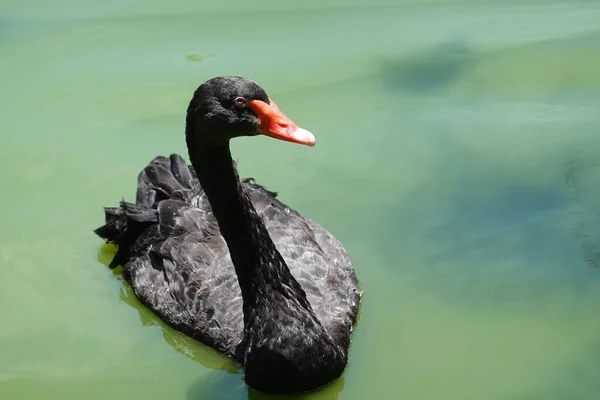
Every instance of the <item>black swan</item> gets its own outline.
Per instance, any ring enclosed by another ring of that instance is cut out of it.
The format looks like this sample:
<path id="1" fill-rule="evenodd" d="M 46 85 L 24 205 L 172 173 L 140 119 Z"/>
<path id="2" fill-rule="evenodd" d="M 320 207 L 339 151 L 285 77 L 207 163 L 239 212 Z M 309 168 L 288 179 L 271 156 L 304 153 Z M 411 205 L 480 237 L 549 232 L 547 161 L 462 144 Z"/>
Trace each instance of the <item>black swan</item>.
<path id="1" fill-rule="evenodd" d="M 242 77 L 218 77 L 207 81 L 196 89 L 187 111 L 185 132 L 191 167 L 179 156 L 157 157 L 139 174 L 135 204 L 122 202 L 119 207 L 105 208 L 106 224 L 95 231 L 100 237 L 119 246 L 110 267 L 123 266 L 123 275 L 140 301 L 173 328 L 232 357 L 244 367 L 246 384 L 258 391 L 285 393 L 311 391 L 339 378 L 346 366 L 351 332 L 357 317 L 361 295 L 353 266 L 345 250 L 333 235 L 316 223 L 280 202 L 274 193 L 248 179 L 240 180 L 230 153 L 229 140 L 241 136 L 265 135 L 292 142 L 314 146 L 314 136 L 300 128 L 284 115 L 258 84 Z"/>

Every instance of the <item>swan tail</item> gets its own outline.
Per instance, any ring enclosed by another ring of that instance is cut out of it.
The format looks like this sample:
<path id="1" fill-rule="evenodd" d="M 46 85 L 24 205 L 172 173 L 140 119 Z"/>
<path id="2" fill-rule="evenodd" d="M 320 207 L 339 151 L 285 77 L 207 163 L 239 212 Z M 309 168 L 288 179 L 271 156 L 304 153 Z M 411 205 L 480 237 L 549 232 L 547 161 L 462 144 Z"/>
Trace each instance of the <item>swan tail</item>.
<path id="1" fill-rule="evenodd" d="M 116 244 L 118 248 L 117 252 L 108 267 L 114 268 L 120 265 L 124 265 L 128 260 L 135 244 L 143 233 L 152 226 L 158 223 L 158 210 L 152 209 L 123 201 L 121 201 L 119 207 L 107 207 L 104 209 L 105 213 L 105 224 L 93 231 L 108 243 Z"/>
<path id="2" fill-rule="evenodd" d="M 110 265 L 112 269 L 119 265 L 124 265 L 135 252 L 137 248 L 143 245 L 144 240 L 139 238 L 151 227 L 158 223 L 158 204 L 163 200 L 171 199 L 189 202 L 200 187 L 196 174 L 180 155 L 174 153 L 168 157 L 160 156 L 154 158 L 138 175 L 138 183 L 135 204 L 122 201 L 118 207 L 104 207 L 105 217 L 105 224 L 93 231 L 108 243 L 116 244 L 119 248 Z"/>
<path id="3" fill-rule="evenodd" d="M 169 157 L 159 156 L 155 158 L 142 170 L 138 176 L 138 184 L 136 196 L 136 204 L 145 206 L 149 208 L 157 208 L 159 202 L 168 199 L 173 199 L 188 202 L 194 195 L 198 193 L 200 186 L 199 182 L 193 169 L 187 165 L 184 159 L 179 154 L 173 154 Z"/>

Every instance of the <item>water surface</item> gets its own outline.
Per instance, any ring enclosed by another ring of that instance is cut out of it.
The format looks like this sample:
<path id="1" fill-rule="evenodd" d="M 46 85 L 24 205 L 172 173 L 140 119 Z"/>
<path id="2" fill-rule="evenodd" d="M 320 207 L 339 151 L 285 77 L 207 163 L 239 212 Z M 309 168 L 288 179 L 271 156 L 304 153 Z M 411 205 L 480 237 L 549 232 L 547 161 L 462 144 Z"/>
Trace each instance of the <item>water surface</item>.
<path id="1" fill-rule="evenodd" d="M 232 147 L 243 174 L 279 192 L 284 201 L 320 222 L 340 238 L 353 258 L 366 296 L 343 379 L 306 399 L 592 400 L 600 390 L 600 154 L 600 3 L 591 1 L 560 2 L 336 0 L 331 2 L 221 1 L 208 2 L 111 0 L 102 2 L 66 0 L 3 0 L 0 21 L 0 119 L 2 126 L 0 153 L 0 263 L 0 398 L 120 399 L 261 399 L 265 396 L 247 390 L 236 364 L 166 327 L 138 303 L 128 287 L 104 265 L 111 253 L 91 231 L 103 222 L 102 206 L 133 199 L 137 172 L 156 154 L 185 153 L 183 130 L 185 106 L 197 85 L 215 75 L 236 74 L 256 79 L 296 122 L 317 134 L 317 147 L 311 149 L 262 138 L 238 139 Z"/>

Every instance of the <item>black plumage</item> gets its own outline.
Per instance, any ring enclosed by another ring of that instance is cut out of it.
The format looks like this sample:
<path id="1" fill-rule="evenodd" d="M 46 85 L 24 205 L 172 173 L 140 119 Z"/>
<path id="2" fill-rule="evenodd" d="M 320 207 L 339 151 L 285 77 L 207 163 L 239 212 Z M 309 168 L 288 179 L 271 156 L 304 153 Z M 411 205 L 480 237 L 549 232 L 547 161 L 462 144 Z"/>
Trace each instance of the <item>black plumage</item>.
<path id="1" fill-rule="evenodd" d="M 358 311 L 360 295 L 355 272 L 347 253 L 335 237 L 318 224 L 279 201 L 274 193 L 250 181 L 240 181 L 229 151 L 229 139 L 239 136 L 252 136 L 263 132 L 259 128 L 267 117 L 259 115 L 239 99 L 260 101 L 267 105 L 271 103 L 264 90 L 252 81 L 237 77 L 223 77 L 210 80 L 198 88 L 187 110 L 186 135 L 191 166 L 187 165 L 181 156 L 157 157 L 140 172 L 135 204 L 121 202 L 119 207 L 105 209 L 106 224 L 96 230 L 97 235 L 119 246 L 110 267 L 123 265 L 123 274 L 142 303 L 173 328 L 232 357 L 245 367 L 245 381 L 255 389 L 268 392 L 299 392 L 315 389 L 339 377 L 346 366 L 350 336 Z"/>

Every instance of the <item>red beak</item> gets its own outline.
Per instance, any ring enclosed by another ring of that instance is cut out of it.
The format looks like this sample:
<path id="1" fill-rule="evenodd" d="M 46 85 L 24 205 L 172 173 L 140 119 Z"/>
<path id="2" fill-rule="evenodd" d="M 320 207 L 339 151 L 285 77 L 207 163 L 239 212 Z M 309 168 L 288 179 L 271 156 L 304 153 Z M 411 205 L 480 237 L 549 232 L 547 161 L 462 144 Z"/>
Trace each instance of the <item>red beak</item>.
<path id="1" fill-rule="evenodd" d="M 259 119 L 259 132 L 267 136 L 282 140 L 306 145 L 312 147 L 315 145 L 315 138 L 312 133 L 299 127 L 282 112 L 271 99 L 269 104 L 259 100 L 249 100 L 248 105 L 257 115 Z"/>

